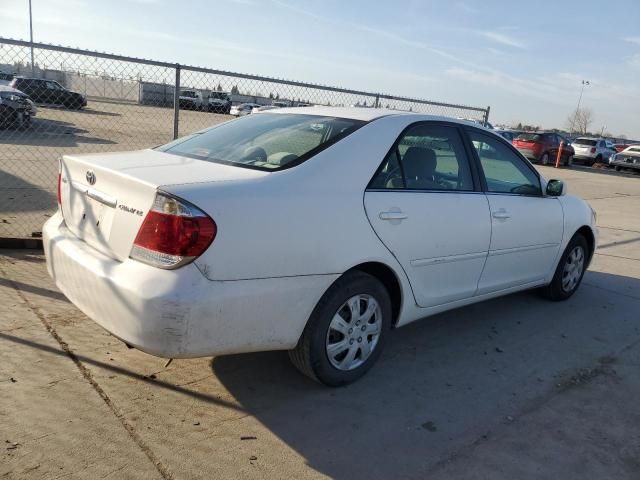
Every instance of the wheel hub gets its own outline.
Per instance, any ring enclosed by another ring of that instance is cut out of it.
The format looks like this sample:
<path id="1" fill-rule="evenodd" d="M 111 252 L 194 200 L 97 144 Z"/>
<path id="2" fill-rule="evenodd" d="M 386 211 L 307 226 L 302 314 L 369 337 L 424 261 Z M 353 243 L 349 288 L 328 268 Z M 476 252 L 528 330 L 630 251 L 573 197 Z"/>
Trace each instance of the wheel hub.
<path id="1" fill-rule="evenodd" d="M 328 329 L 326 339 L 326 350 L 327 356 L 332 366 L 340 370 L 352 370 L 360 366 L 368 359 L 377 345 L 382 325 L 382 311 L 376 299 L 366 293 L 353 296 L 341 305 L 334 315 Z"/>

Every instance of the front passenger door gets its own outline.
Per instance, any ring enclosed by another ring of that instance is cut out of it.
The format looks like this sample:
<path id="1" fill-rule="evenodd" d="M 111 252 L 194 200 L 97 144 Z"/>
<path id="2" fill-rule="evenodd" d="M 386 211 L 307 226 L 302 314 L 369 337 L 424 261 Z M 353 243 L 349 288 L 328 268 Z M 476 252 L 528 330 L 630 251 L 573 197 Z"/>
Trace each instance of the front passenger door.
<path id="1" fill-rule="evenodd" d="M 492 232 L 487 260 L 478 287 L 478 295 L 542 281 L 554 268 L 563 233 L 563 211 L 558 199 L 543 196 L 541 182 L 536 170 L 512 148 L 495 136 L 469 128 L 468 133 L 479 159 L 486 186 L 486 193 L 490 208 Z"/>
<path id="2" fill-rule="evenodd" d="M 430 307 L 472 297 L 475 293 L 488 251 L 490 236 L 489 208 L 486 196 L 482 193 L 459 128 L 451 125 L 424 122 L 415 124 L 403 133 L 388 154 L 367 189 L 364 199 L 366 214 L 377 235 L 402 266 L 410 281 L 417 304 L 421 307 Z"/>

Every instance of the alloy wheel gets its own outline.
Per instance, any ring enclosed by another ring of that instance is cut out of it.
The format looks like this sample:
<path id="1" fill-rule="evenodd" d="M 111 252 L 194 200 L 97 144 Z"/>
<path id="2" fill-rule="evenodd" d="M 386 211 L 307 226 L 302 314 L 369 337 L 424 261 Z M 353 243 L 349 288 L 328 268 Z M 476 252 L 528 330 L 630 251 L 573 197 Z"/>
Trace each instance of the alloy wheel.
<path id="1" fill-rule="evenodd" d="M 585 256 L 583 247 L 577 244 L 571 251 L 567 257 L 563 271 L 562 278 L 562 288 L 566 293 L 571 292 L 575 289 L 581 278 L 583 272 Z"/>
<path id="2" fill-rule="evenodd" d="M 366 294 L 359 294 L 351 297 L 341 305 L 332 318 L 326 336 L 326 352 L 331 365 L 340 370 L 352 370 L 362 365 L 370 356 L 378 344 L 382 326 L 382 309 L 374 297 Z"/>

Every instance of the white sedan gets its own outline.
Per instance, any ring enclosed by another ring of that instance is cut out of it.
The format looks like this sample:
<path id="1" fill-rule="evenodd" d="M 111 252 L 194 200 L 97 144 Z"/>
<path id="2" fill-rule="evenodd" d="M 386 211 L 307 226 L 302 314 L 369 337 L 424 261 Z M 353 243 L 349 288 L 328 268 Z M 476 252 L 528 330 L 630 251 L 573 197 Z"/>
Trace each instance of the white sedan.
<path id="1" fill-rule="evenodd" d="M 193 357 L 265 350 L 288 350 L 295 365 L 306 375 L 328 385 L 342 385 L 359 378 L 377 360 L 391 329 L 443 311 L 537 286 L 552 300 L 566 300 L 576 291 L 597 245 L 595 214 L 585 201 L 566 194 L 562 181 L 544 179 L 507 141 L 478 125 L 455 119 L 375 109 L 314 107 L 273 110 L 232 120 L 151 150 L 93 155 L 65 155 L 61 161 L 57 213 L 43 226 L 48 271 L 63 293 L 86 314 L 121 340 L 146 352 L 163 357 Z"/>

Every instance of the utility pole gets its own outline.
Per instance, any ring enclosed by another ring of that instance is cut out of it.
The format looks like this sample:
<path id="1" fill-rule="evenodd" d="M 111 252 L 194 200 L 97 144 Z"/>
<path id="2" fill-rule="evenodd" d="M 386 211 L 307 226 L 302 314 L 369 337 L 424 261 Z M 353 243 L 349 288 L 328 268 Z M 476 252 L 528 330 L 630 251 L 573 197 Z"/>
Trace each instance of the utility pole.
<path id="1" fill-rule="evenodd" d="M 581 101 L 583 94 L 585 86 L 590 85 L 590 82 L 587 80 L 582 80 L 582 85 L 576 110 L 574 116 L 574 118 L 572 126 L 572 134 L 574 129 L 580 107 Z"/>
<path id="2" fill-rule="evenodd" d="M 32 1 L 28 0 L 29 12 L 29 24 L 30 32 L 31 52 L 31 69 L 32 77 L 36 76 L 35 75 L 34 56 L 33 37 L 33 33 L 32 10 Z"/>

